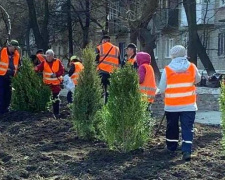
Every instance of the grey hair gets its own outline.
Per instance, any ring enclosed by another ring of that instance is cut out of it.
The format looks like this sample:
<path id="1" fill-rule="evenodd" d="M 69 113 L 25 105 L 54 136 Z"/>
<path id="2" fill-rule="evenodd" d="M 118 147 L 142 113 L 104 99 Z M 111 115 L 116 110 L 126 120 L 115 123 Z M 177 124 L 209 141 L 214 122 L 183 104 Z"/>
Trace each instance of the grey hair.
<path id="1" fill-rule="evenodd" d="M 52 49 L 48 49 L 46 52 L 46 55 L 50 55 L 54 56 L 54 51 Z"/>

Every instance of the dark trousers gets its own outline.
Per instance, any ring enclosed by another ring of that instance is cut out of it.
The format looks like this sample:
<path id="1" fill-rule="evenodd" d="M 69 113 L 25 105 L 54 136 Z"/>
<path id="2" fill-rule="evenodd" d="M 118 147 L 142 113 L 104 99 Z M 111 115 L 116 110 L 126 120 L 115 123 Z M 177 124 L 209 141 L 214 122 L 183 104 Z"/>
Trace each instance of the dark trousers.
<path id="1" fill-rule="evenodd" d="M 9 111 L 9 109 L 11 98 L 12 91 L 11 86 L 11 78 L 9 77 L 0 76 L 0 114 L 3 114 Z"/>
<path id="2" fill-rule="evenodd" d="M 59 93 L 53 93 L 53 111 L 54 115 L 59 115 L 59 108 L 60 104 Z"/>
<path id="3" fill-rule="evenodd" d="M 110 79 L 110 74 L 106 72 L 101 72 L 99 73 L 101 80 L 101 81 L 103 88 L 104 92 L 105 104 L 107 103 L 108 97 L 108 91 L 107 93 L 108 87 L 110 84 L 109 77 Z"/>
<path id="4" fill-rule="evenodd" d="M 191 153 L 192 142 L 193 138 L 193 128 L 195 117 L 196 112 L 194 111 L 185 111 L 181 112 L 166 112 L 167 123 L 166 136 L 166 140 L 167 148 L 172 151 L 175 151 L 178 145 L 179 137 L 179 120 L 180 120 L 182 135 L 182 152 L 187 152 Z"/>
<path id="5" fill-rule="evenodd" d="M 68 103 L 72 103 L 73 99 L 72 95 L 73 97 L 73 93 L 70 91 L 68 91 L 67 96 L 67 101 Z"/>

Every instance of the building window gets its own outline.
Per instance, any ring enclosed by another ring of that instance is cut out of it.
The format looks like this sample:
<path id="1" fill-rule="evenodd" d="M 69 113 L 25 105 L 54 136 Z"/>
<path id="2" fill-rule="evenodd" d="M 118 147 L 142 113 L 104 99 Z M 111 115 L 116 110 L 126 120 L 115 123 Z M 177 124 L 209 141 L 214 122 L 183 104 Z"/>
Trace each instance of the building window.
<path id="1" fill-rule="evenodd" d="M 170 50 L 174 45 L 174 39 L 170 38 L 169 37 L 166 41 L 165 55 L 165 58 L 170 58 Z"/>
<path id="2" fill-rule="evenodd" d="M 209 53 L 208 50 L 209 46 L 210 47 L 209 43 L 210 37 L 209 33 L 205 33 L 201 35 L 200 34 L 200 39 L 202 44 L 207 51 L 207 53 Z"/>
<path id="3" fill-rule="evenodd" d="M 167 0 L 160 0 L 158 1 L 159 5 L 159 6 L 161 9 L 165 9 L 169 7 L 169 1 Z"/>
<path id="4" fill-rule="evenodd" d="M 219 33 L 218 38 L 218 56 L 225 55 L 225 33 Z"/>
<path id="5" fill-rule="evenodd" d="M 220 6 L 225 6 L 225 0 L 220 0 Z"/>
<path id="6" fill-rule="evenodd" d="M 109 5 L 109 20 L 116 19 L 118 18 L 120 10 L 119 1 L 115 1 L 117 2 L 111 2 Z"/>

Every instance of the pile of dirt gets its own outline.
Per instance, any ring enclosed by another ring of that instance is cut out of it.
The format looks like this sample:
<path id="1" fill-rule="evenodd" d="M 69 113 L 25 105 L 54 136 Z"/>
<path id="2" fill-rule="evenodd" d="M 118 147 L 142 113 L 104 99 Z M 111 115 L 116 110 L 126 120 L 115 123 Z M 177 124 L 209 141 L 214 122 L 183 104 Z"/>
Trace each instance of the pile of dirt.
<path id="1" fill-rule="evenodd" d="M 165 127 L 163 127 L 157 137 L 151 140 L 146 148 L 127 153 L 121 153 L 109 150 L 103 142 L 96 141 L 92 142 L 78 139 L 69 119 L 69 111 L 65 106 L 61 119 L 54 120 L 51 113 L 42 113 L 12 112 L 0 117 L 0 179 L 6 180 L 15 179 L 13 180 L 26 179 L 53 179 L 51 180 L 67 179 L 158 179 L 221 179 L 225 177 L 225 156 L 222 152 L 221 145 L 221 131 L 220 127 L 203 125 L 197 124 L 195 128 L 195 138 L 193 146 L 193 158 L 191 162 L 185 162 L 181 160 L 182 156 L 180 151 L 173 153 L 168 153 L 165 149 L 164 134 L 165 136 Z"/>

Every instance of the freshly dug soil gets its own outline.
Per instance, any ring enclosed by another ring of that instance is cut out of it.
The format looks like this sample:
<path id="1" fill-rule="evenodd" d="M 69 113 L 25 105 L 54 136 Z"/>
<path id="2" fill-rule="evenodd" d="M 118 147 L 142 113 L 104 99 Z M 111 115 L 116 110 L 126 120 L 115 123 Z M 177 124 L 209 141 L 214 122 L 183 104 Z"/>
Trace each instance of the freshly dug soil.
<path id="1" fill-rule="evenodd" d="M 58 180 L 65 179 L 100 179 L 104 180 L 115 179 L 163 179 L 167 180 L 180 179 L 213 179 L 225 179 L 225 156 L 221 147 L 221 128 L 216 126 L 211 126 L 196 124 L 195 129 L 195 136 L 193 146 L 193 157 L 191 162 L 184 162 L 180 151 L 173 153 L 167 152 L 165 148 L 165 127 L 163 126 L 157 137 L 152 139 L 144 149 L 140 149 L 129 153 L 122 153 L 109 150 L 103 142 L 95 141 L 90 142 L 77 138 L 76 134 L 69 119 L 69 109 L 64 105 L 61 119 L 57 120 L 53 119 L 51 113 L 42 113 L 12 112 L 0 117 L 0 179 L 5 180 L 29 179 L 33 180 L 40 179 Z"/>

